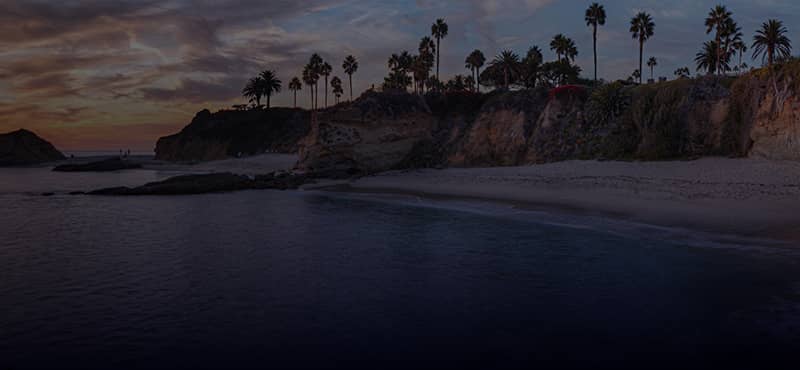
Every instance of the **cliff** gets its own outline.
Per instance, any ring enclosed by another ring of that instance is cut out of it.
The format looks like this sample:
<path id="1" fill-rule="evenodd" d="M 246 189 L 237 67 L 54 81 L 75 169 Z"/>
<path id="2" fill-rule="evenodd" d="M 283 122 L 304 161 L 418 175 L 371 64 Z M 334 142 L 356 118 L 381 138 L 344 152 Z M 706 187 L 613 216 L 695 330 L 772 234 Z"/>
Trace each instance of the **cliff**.
<path id="1" fill-rule="evenodd" d="M 513 166 L 573 159 L 644 160 L 692 159 L 704 156 L 757 157 L 800 161 L 800 97 L 797 93 L 797 84 L 800 79 L 800 62 L 793 61 L 770 69 L 762 69 L 737 77 L 703 77 L 642 85 L 615 82 L 592 88 L 584 86 L 564 86 L 554 89 L 540 88 L 516 91 L 496 91 L 486 94 L 459 93 L 416 95 L 399 92 L 367 92 L 354 102 L 313 113 L 288 109 L 274 109 L 267 111 L 200 113 L 181 133 L 158 140 L 157 158 L 171 160 L 206 160 L 238 155 L 258 154 L 267 150 L 299 153 L 297 169 L 326 176 L 340 177 L 366 174 L 395 169 L 454 166 L 461 167 Z"/>
<path id="2" fill-rule="evenodd" d="M 225 110 L 214 113 L 204 110 L 196 114 L 192 122 L 179 133 L 159 139 L 156 146 L 156 159 L 170 161 L 201 161 L 222 159 L 230 157 L 253 155 L 269 152 L 294 153 L 298 150 L 298 143 L 309 131 L 310 117 L 309 113 L 299 109 L 274 108 L 267 110 L 257 109 L 245 111 L 237 111 Z"/>
<path id="3" fill-rule="evenodd" d="M 46 141 L 29 131 L 23 129 L 5 134 L 0 134 L 0 166 L 14 166 L 35 164 L 65 159 L 64 155 L 60 152 L 50 143 Z"/>
<path id="4" fill-rule="evenodd" d="M 636 86 L 613 83 L 593 90 L 580 86 L 567 86 L 559 88 L 493 92 L 486 95 L 470 94 L 430 94 L 424 97 L 395 93 L 368 93 L 351 106 L 320 112 L 302 146 L 298 167 L 309 172 L 332 171 L 340 173 L 370 173 L 393 169 L 444 166 L 476 167 L 481 166 L 511 166 L 574 159 L 661 160 L 711 155 L 744 156 L 749 150 L 749 127 L 734 119 L 730 79 L 701 78 L 681 80 L 645 86 Z"/>
<path id="5" fill-rule="evenodd" d="M 409 160 L 414 150 L 418 145 L 431 141 L 437 121 L 423 98 L 419 96 L 403 93 L 380 93 L 368 92 L 352 104 L 317 112 L 312 118 L 311 130 L 300 146 L 298 168 L 305 171 L 334 177 L 375 172 L 398 167 Z"/>

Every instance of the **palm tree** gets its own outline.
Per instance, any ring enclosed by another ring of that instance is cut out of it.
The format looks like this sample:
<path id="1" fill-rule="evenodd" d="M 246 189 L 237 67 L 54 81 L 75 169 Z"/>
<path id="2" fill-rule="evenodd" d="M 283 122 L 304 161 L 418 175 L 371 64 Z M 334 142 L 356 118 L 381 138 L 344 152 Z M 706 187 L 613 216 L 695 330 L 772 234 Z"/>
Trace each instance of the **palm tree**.
<path id="1" fill-rule="evenodd" d="M 743 40 L 739 39 L 740 40 L 735 41 L 733 45 L 733 49 L 738 55 L 738 63 L 736 67 L 736 71 L 740 71 L 744 68 L 745 64 L 743 62 L 743 56 L 745 52 L 747 52 L 748 48 L 746 44 Z"/>
<path id="2" fill-rule="evenodd" d="M 282 81 L 278 79 L 276 73 L 271 70 L 265 70 L 260 73 L 260 77 L 262 81 L 262 94 L 267 97 L 267 109 L 269 109 L 271 105 L 271 97 L 272 95 L 280 92 L 282 88 Z"/>
<path id="3" fill-rule="evenodd" d="M 330 75 L 332 72 L 332 67 L 329 63 L 325 62 L 320 66 L 320 75 L 325 77 L 324 78 L 324 84 L 325 88 L 324 91 L 325 95 L 324 100 L 324 107 L 327 108 L 328 104 L 327 97 L 328 99 L 328 79 Z"/>
<path id="4" fill-rule="evenodd" d="M 421 39 L 418 50 L 419 54 L 414 67 L 414 71 L 416 75 L 415 78 L 420 86 L 419 89 L 423 94 L 425 91 L 426 83 L 429 78 L 430 72 L 434 65 L 436 57 L 436 44 L 430 37 L 426 36 Z"/>
<path id="5" fill-rule="evenodd" d="M 432 36 L 437 39 L 436 52 L 436 76 L 437 80 L 441 80 L 440 79 L 439 71 L 440 61 L 441 39 L 445 38 L 448 34 L 449 28 L 447 24 L 444 20 L 440 18 L 432 25 L 431 32 Z"/>
<path id="6" fill-rule="evenodd" d="M 309 86 L 310 98 L 311 98 L 310 107 L 311 111 L 315 109 L 314 104 L 314 87 L 318 80 L 318 76 L 310 64 L 304 67 L 302 74 L 302 78 L 304 83 Z"/>
<path id="7" fill-rule="evenodd" d="M 318 88 L 320 76 L 322 75 L 324 62 L 323 58 L 319 54 L 315 53 L 310 57 L 309 64 L 315 77 L 314 92 L 314 109 L 318 109 L 318 96 L 319 90 Z"/>
<path id="8" fill-rule="evenodd" d="M 597 75 L 597 38 L 598 26 L 602 26 L 605 25 L 606 19 L 606 13 L 604 7 L 598 3 L 594 3 L 586 10 L 585 19 L 587 26 L 593 27 L 593 39 L 594 61 L 594 78 L 595 82 L 598 80 Z"/>
<path id="9" fill-rule="evenodd" d="M 766 59 L 770 67 L 775 62 L 776 56 L 780 58 L 785 58 L 791 56 L 791 41 L 786 35 L 787 31 L 782 22 L 773 18 L 762 24 L 761 29 L 757 30 L 752 47 L 753 51 L 753 58 L 757 58 L 761 55 L 762 63 Z"/>
<path id="10" fill-rule="evenodd" d="M 550 44 L 550 49 L 554 51 L 557 55 L 557 58 L 560 63 L 563 55 L 565 61 L 573 61 L 578 54 L 577 49 L 573 40 L 567 37 L 562 34 L 557 34 L 553 39 Z"/>
<path id="11" fill-rule="evenodd" d="M 354 100 L 353 99 L 353 91 L 352 76 L 358 69 L 359 65 L 355 57 L 349 54 L 345 59 L 342 65 L 343 70 L 349 76 L 350 94 L 350 101 Z"/>
<path id="12" fill-rule="evenodd" d="M 294 108 L 297 108 L 297 91 L 302 90 L 302 83 L 298 77 L 294 77 L 290 82 L 289 84 L 289 88 L 294 94 Z"/>
<path id="13" fill-rule="evenodd" d="M 655 25 L 651 16 L 644 12 L 639 12 L 631 21 L 630 31 L 634 39 L 638 39 L 640 48 L 639 49 L 639 72 L 638 76 L 640 85 L 642 81 L 641 72 L 643 65 L 643 50 L 644 44 L 648 39 L 654 35 L 654 31 Z"/>
<path id="14" fill-rule="evenodd" d="M 654 69 L 658 64 L 657 59 L 654 57 L 650 57 L 647 63 L 647 65 L 651 70 L 651 80 L 654 80 Z"/>
<path id="15" fill-rule="evenodd" d="M 242 92 L 243 97 L 248 98 L 251 103 L 255 102 L 257 107 L 261 107 L 261 100 L 264 91 L 263 87 L 264 83 L 261 77 L 259 76 L 257 77 L 251 78 L 243 89 Z"/>
<path id="16" fill-rule="evenodd" d="M 714 45 L 717 47 L 715 59 L 716 63 L 714 69 L 717 73 L 721 73 L 720 63 L 721 65 L 723 49 L 722 48 L 722 38 L 726 25 L 733 21 L 731 20 L 732 13 L 727 10 L 725 6 L 721 5 L 718 5 L 711 9 L 708 16 L 705 21 L 705 24 L 707 28 L 707 34 L 715 30 L 716 32 L 715 41 Z"/>
<path id="17" fill-rule="evenodd" d="M 330 83 L 334 93 L 336 100 L 336 104 L 339 104 L 339 98 L 340 98 L 342 93 L 343 93 L 342 87 L 342 83 L 341 79 L 337 76 L 335 76 L 331 79 Z"/>
<path id="18" fill-rule="evenodd" d="M 473 91 L 477 85 L 477 90 L 479 93 L 479 84 L 480 68 L 484 65 L 486 60 L 484 55 L 481 51 L 476 49 L 466 58 L 465 63 L 465 68 L 472 70 L 472 84 Z"/>
<path id="19" fill-rule="evenodd" d="M 492 64 L 503 71 L 504 81 L 504 88 L 508 90 L 510 83 L 510 78 L 514 76 L 518 68 L 519 62 L 519 56 L 512 51 L 508 50 L 504 50 L 497 56 L 495 58 Z"/>
<path id="20" fill-rule="evenodd" d="M 679 78 L 688 78 L 692 75 L 688 67 L 682 67 L 675 70 L 674 75 Z"/>
<path id="21" fill-rule="evenodd" d="M 470 75 L 471 76 L 466 76 L 464 79 L 464 83 L 468 86 L 469 86 L 471 91 L 475 92 L 476 81 L 474 76 Z"/>
<path id="22" fill-rule="evenodd" d="M 726 70 L 729 68 L 726 58 L 719 62 L 717 59 L 717 52 L 719 48 L 716 44 L 715 40 L 704 42 L 702 49 L 696 54 L 695 61 L 697 67 L 697 71 L 701 71 L 705 70 L 709 75 L 717 73 L 717 67 Z"/>

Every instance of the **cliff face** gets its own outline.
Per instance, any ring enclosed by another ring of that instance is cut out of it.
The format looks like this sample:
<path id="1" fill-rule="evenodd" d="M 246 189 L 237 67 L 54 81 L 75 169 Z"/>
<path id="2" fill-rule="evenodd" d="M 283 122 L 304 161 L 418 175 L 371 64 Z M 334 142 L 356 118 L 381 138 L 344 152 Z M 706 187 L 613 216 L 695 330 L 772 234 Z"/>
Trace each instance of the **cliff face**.
<path id="1" fill-rule="evenodd" d="M 769 71 L 761 70 L 754 73 L 747 79 L 738 80 L 733 90 L 739 98 L 740 115 L 742 120 L 750 124 L 749 139 L 751 145 L 749 155 L 755 157 L 784 160 L 800 160 L 800 97 L 797 90 L 800 79 L 800 62 L 793 61 Z"/>
<path id="2" fill-rule="evenodd" d="M 300 149 L 299 169 L 331 176 L 340 176 L 375 172 L 398 167 L 411 158 L 417 146 L 430 141 L 437 122 L 427 104 L 421 97 L 409 94 L 375 93 L 366 93 L 353 104 L 318 112 L 312 119 L 311 133 L 304 139 Z"/>
<path id="3" fill-rule="evenodd" d="M 60 152 L 50 143 L 42 139 L 30 131 L 24 130 L 19 130 L 14 132 L 4 134 L 0 134 L 0 166 L 14 166 L 35 164 L 65 159 L 64 155 Z"/>
<path id="4" fill-rule="evenodd" d="M 173 160 L 207 160 L 240 154 L 248 155 L 270 150 L 292 152 L 299 149 L 298 169 L 323 175 L 344 176 L 396 169 L 447 166 L 509 166 L 577 159 L 638 160 L 690 159 L 705 156 L 749 156 L 800 161 L 800 96 L 796 93 L 800 75 L 800 62 L 791 62 L 769 70 L 761 70 L 739 77 L 685 79 L 639 86 L 617 82 L 593 88 L 579 86 L 472 94 L 468 93 L 415 95 L 395 92 L 368 92 L 351 104 L 343 104 L 313 114 L 298 110 L 274 109 L 269 111 L 201 113 L 181 133 L 159 140 L 158 158 Z"/>
<path id="5" fill-rule="evenodd" d="M 731 94 L 730 79 L 681 80 L 646 86 L 628 86 L 615 83 L 593 91 L 575 85 L 552 90 L 542 89 L 492 93 L 485 95 L 470 94 L 414 96 L 409 94 L 369 93 L 350 106 L 320 112 L 302 146 L 298 167 L 306 171 L 364 173 L 394 169 L 441 166 L 511 166 L 574 159 L 637 159 L 656 160 L 697 157 L 707 155 L 744 156 L 749 150 L 749 126 L 741 124 L 732 108 L 737 105 Z"/>
<path id="6" fill-rule="evenodd" d="M 297 151 L 299 142 L 309 131 L 310 116 L 308 112 L 299 109 L 274 108 L 267 110 L 229 111 L 221 111 L 213 114 L 207 110 L 199 112 L 188 126 L 179 133 L 159 139 L 156 146 L 156 159 L 171 161 L 200 161 L 222 159 L 242 155 L 252 155 L 271 152 L 293 153 Z"/>

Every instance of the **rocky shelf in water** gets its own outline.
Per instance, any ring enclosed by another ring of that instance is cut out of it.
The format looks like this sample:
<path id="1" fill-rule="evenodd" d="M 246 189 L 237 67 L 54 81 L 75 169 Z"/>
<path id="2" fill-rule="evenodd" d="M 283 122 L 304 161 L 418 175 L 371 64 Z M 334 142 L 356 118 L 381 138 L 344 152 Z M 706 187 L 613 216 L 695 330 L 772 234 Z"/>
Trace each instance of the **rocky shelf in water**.
<path id="1" fill-rule="evenodd" d="M 52 171 L 59 172 L 108 172 L 132 169 L 138 169 L 142 168 L 142 164 L 118 158 L 109 159 L 82 164 L 67 164 L 56 166 Z"/>
<path id="2" fill-rule="evenodd" d="M 158 182 L 153 182 L 137 187 L 118 187 L 95 190 L 86 194 L 91 195 L 124 196 L 159 195 L 188 195 L 227 192 L 246 190 L 273 189 L 282 190 L 296 189 L 305 184 L 313 182 L 313 178 L 307 175 L 284 172 L 280 172 L 252 177 L 230 173 L 221 173 L 177 176 Z"/>

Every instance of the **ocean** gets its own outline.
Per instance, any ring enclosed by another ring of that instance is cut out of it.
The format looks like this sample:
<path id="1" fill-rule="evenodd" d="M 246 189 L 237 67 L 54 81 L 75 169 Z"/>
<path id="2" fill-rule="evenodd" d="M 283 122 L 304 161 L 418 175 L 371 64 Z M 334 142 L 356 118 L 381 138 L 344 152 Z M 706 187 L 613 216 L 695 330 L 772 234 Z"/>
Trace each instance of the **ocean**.
<path id="1" fill-rule="evenodd" d="M 110 186 L 135 185 L 172 176 L 176 173 L 141 170 L 102 174 L 54 173 L 45 167 L 0 170 L 0 369 L 45 368 L 534 368 L 676 368 L 719 366 L 777 368 L 800 349 L 800 251 L 793 245 L 646 226 L 588 217 L 515 209 L 496 204 L 418 199 L 412 197 L 302 191 L 249 191 L 211 195 L 132 198 L 71 196 L 64 193 Z"/>

